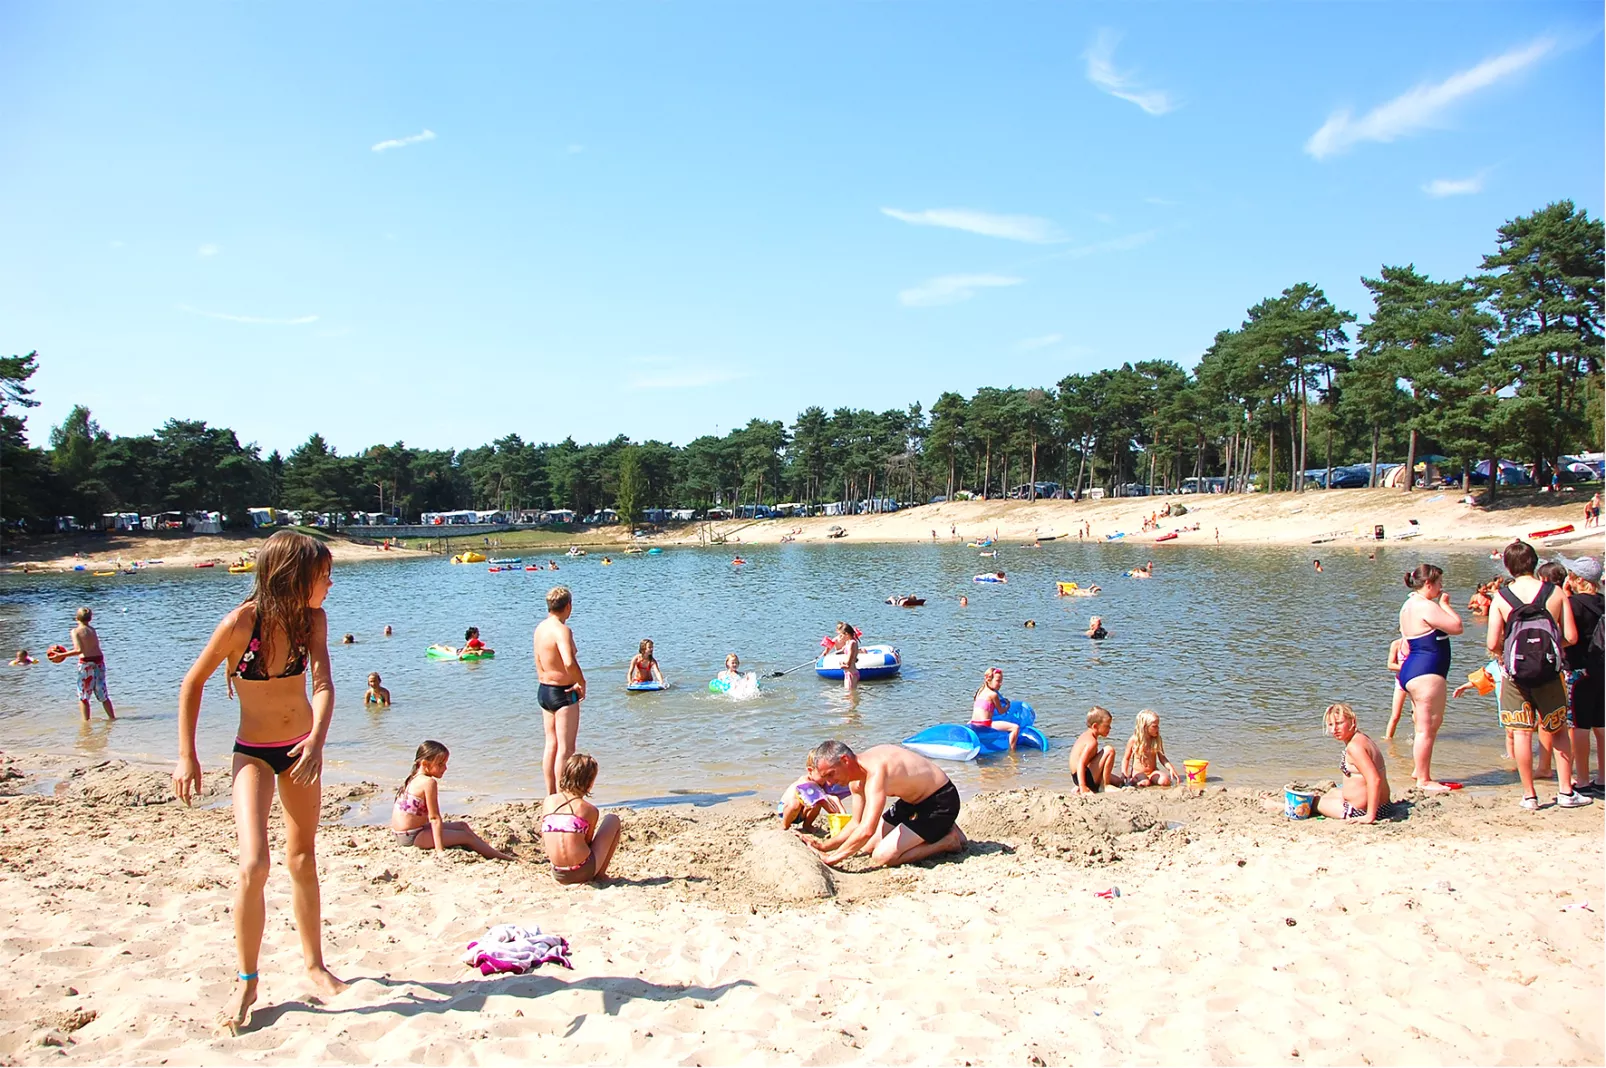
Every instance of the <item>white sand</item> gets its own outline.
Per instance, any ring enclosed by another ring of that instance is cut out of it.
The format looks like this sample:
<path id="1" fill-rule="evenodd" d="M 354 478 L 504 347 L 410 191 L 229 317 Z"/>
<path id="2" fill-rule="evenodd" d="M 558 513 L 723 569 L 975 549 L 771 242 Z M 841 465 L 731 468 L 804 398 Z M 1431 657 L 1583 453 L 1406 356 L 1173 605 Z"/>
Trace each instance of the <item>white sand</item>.
<path id="1" fill-rule="evenodd" d="M 1290 823 L 1247 794 L 1126 793 L 1086 801 L 1028 790 L 968 799 L 961 823 L 978 843 L 964 858 L 888 872 L 857 870 L 833 875 L 834 899 L 781 904 L 746 860 L 749 834 L 770 831 L 759 803 L 629 814 L 615 882 L 604 888 L 555 886 L 529 839 L 533 808 L 503 805 L 473 820 L 523 859 L 503 865 L 458 852 L 443 858 L 392 846 L 384 829 L 328 824 L 321 838 L 326 955 L 353 989 L 323 1005 L 305 995 L 281 855 L 275 851 L 259 1006 L 252 1029 L 235 1040 L 213 1038 L 208 1025 L 232 976 L 233 827 L 226 807 L 190 810 L 160 800 L 164 775 L 110 766 L 77 777 L 57 796 L 0 797 L 0 903 L 7 968 L 0 975 L 0 1054 L 9 1063 L 621 1063 L 862 1063 L 1601 1064 L 1603 1044 L 1603 810 L 1518 812 L 1512 789 L 1416 800 L 1397 822 L 1366 828 L 1323 822 Z M 486 979 L 458 962 L 464 943 L 502 921 L 538 924 L 571 940 L 576 969 Z"/>

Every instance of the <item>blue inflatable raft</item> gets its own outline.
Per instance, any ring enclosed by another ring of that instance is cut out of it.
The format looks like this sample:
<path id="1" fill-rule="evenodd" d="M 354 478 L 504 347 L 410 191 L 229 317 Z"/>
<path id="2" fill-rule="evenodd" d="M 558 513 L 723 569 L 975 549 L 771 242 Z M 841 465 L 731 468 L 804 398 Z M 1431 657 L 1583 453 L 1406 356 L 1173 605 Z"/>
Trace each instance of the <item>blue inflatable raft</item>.
<path id="1" fill-rule="evenodd" d="M 943 724 L 928 728 L 905 740 L 902 745 L 932 759 L 966 761 L 1009 751 L 1009 735 L 1003 730 L 971 727 L 967 724 Z M 1035 728 L 1035 712 L 1029 704 L 1017 701 L 1012 703 L 1008 712 L 994 717 L 994 722 L 1007 721 L 1019 724 L 1021 728 L 1016 750 L 1034 749 L 1046 752 L 1050 747 L 1046 737 Z"/>
<path id="2" fill-rule="evenodd" d="M 668 688 L 668 683 L 661 683 L 651 680 L 627 684 L 626 690 L 632 692 L 657 692 Z"/>

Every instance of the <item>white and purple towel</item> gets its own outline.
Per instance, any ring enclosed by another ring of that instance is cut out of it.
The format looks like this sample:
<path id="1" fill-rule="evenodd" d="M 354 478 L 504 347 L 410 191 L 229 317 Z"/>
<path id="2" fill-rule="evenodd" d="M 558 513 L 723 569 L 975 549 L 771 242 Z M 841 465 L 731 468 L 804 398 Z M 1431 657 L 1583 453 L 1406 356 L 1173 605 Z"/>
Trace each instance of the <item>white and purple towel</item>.
<path id="1" fill-rule="evenodd" d="M 538 926 L 527 928 L 512 924 L 500 924 L 492 927 L 482 938 L 469 943 L 463 959 L 469 966 L 479 968 L 483 975 L 503 973 L 524 974 L 544 964 L 553 963 L 572 969 L 569 946 L 565 939 L 555 935 L 543 934 Z"/>

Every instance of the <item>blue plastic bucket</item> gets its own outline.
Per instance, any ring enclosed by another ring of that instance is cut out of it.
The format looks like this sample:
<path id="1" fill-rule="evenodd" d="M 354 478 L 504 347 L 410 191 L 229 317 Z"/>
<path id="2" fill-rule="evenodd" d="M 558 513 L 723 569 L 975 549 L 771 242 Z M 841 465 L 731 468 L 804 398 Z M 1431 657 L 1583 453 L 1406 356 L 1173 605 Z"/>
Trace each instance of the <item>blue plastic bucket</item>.
<path id="1" fill-rule="evenodd" d="M 1302 820 L 1311 818 L 1315 813 L 1315 806 L 1318 794 L 1286 787 L 1285 792 L 1285 815 L 1290 819 Z"/>

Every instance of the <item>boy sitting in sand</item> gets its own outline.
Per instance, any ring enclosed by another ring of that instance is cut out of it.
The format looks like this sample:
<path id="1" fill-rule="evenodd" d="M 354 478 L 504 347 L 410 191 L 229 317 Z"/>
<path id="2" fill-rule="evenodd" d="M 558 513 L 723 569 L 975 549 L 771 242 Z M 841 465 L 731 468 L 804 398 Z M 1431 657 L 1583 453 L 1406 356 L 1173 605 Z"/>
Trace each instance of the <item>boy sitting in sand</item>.
<path id="1" fill-rule="evenodd" d="M 1112 747 L 1100 745 L 1100 741 L 1110 733 L 1112 715 L 1108 710 L 1094 705 L 1086 715 L 1087 729 L 1074 744 L 1069 757 L 1069 764 L 1073 781 L 1078 793 L 1093 793 L 1112 785 L 1122 785 L 1123 779 L 1113 770 L 1116 754 Z"/>
<path id="2" fill-rule="evenodd" d="M 364 698 L 365 704 L 373 704 L 388 708 L 391 704 L 390 691 L 381 685 L 381 676 L 375 671 L 368 676 L 368 688 Z"/>
<path id="3" fill-rule="evenodd" d="M 805 828 L 811 828 L 820 813 L 841 814 L 846 811 L 843 803 L 851 797 L 851 789 L 845 786 L 821 785 L 815 781 L 817 775 L 815 750 L 811 750 L 807 756 L 804 776 L 787 788 L 781 797 L 780 810 L 784 830 L 796 823 Z"/>

